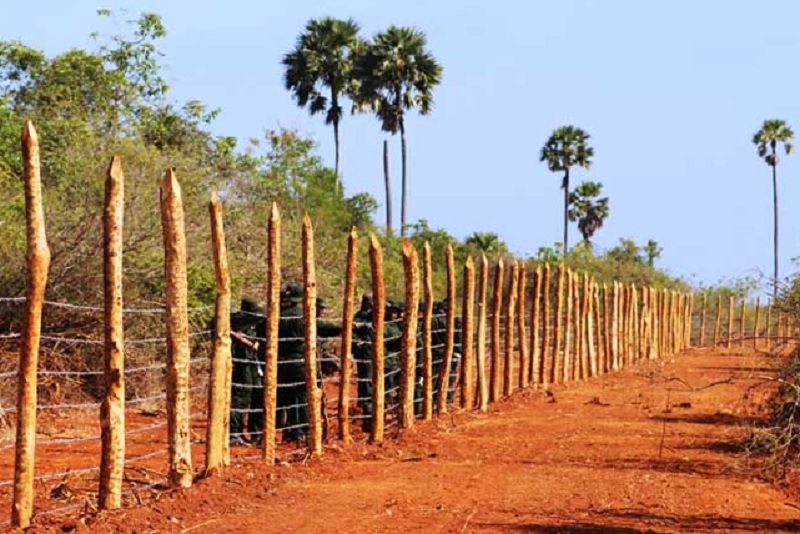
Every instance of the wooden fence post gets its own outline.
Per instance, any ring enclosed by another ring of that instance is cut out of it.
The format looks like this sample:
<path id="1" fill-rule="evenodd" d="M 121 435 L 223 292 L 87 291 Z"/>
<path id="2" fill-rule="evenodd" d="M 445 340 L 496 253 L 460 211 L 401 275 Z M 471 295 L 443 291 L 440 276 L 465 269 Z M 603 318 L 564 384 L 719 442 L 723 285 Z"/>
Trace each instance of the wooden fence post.
<path id="1" fill-rule="evenodd" d="M 402 339 L 401 368 L 400 401 L 401 428 L 407 429 L 412 427 L 414 422 L 414 395 L 416 376 L 416 359 L 418 314 L 419 304 L 419 273 L 417 252 L 408 238 L 404 238 L 402 247 L 405 287 L 405 306 L 403 322 Z"/>
<path id="2" fill-rule="evenodd" d="M 541 319 L 542 268 L 539 264 L 534 272 L 533 281 L 533 291 L 531 308 L 531 334 L 530 341 L 531 367 L 530 380 L 535 387 L 542 383 L 542 359 L 540 329 Z"/>
<path id="3" fill-rule="evenodd" d="M 350 394 L 353 367 L 352 344 L 354 314 L 355 306 L 354 299 L 357 269 L 358 245 L 358 234 L 356 228 L 352 227 L 348 237 L 344 292 L 343 299 L 341 364 L 339 397 L 338 430 L 338 438 L 348 444 L 352 441 L 350 416 L 349 418 Z"/>
<path id="4" fill-rule="evenodd" d="M 612 296 L 611 311 L 612 315 L 611 322 L 612 362 L 611 368 L 616 371 L 620 368 L 619 357 L 619 284 L 615 281 L 612 285 Z"/>
<path id="5" fill-rule="evenodd" d="M 446 319 L 447 327 L 445 347 L 443 361 L 439 370 L 437 406 L 437 410 L 440 415 L 447 413 L 447 395 L 449 387 L 450 375 L 450 368 L 453 357 L 454 344 L 456 288 L 454 259 L 452 245 L 448 243 L 445 254 L 447 277 L 447 302 Z"/>
<path id="6" fill-rule="evenodd" d="M 490 402 L 497 402 L 501 397 L 501 389 L 502 379 L 500 362 L 501 360 L 501 322 L 503 306 L 504 266 L 502 258 L 496 264 L 493 285 L 493 290 L 492 303 L 493 307 L 492 316 L 491 339 L 491 368 L 489 394 L 490 394 Z"/>
<path id="7" fill-rule="evenodd" d="M 608 285 L 604 283 L 602 287 L 602 299 L 603 305 L 602 320 L 603 324 L 601 329 L 604 349 L 604 356 L 602 362 L 602 369 L 601 374 L 611 371 L 612 369 L 613 354 L 611 328 L 611 316 L 612 308 Z"/>
<path id="8" fill-rule="evenodd" d="M 120 158 L 114 155 L 107 170 L 105 188 L 104 237 L 104 357 L 105 393 L 100 409 L 101 435 L 101 456 L 98 504 L 101 509 L 115 509 L 121 506 L 122 481 L 125 458 L 125 387 L 124 364 L 122 270 L 124 206 L 124 179 Z"/>
<path id="9" fill-rule="evenodd" d="M 559 383 L 562 379 L 562 366 L 563 362 L 562 347 L 562 342 L 564 335 L 564 296 L 566 268 L 562 262 L 558 267 L 557 272 L 556 303 L 556 312 L 555 325 L 554 344 L 552 353 L 553 361 L 552 367 L 553 369 L 553 383 Z"/>
<path id="10" fill-rule="evenodd" d="M 386 303 L 382 248 L 374 233 L 370 243 L 370 261 L 372 280 L 373 302 L 372 327 L 372 380 L 373 384 L 372 399 L 373 408 L 370 441 L 374 443 L 382 443 L 384 433 L 384 404 L 385 381 L 384 360 L 384 323 Z M 447 362 L 442 365 L 447 366 Z"/>
<path id="11" fill-rule="evenodd" d="M 564 333 L 564 352 L 562 360 L 562 383 L 567 383 L 571 377 L 571 363 L 573 339 L 573 329 L 574 325 L 573 310 L 574 291 L 573 276 L 572 270 L 568 268 L 565 275 L 566 277 L 566 295 Z"/>
<path id="12" fill-rule="evenodd" d="M 266 334 L 264 378 L 263 376 L 264 392 L 263 408 L 264 412 L 262 450 L 262 458 L 266 465 L 274 465 L 276 452 L 277 428 L 278 354 L 280 317 L 281 255 L 281 218 L 277 206 L 273 201 L 268 221 L 267 236 L 267 284 L 265 330 Z M 230 395 L 230 384 L 228 384 L 228 395 Z M 230 378 L 230 368 L 226 374 Z"/>
<path id="13" fill-rule="evenodd" d="M 592 373 L 595 377 L 603 375 L 603 358 L 604 350 L 601 332 L 603 329 L 603 325 L 601 321 L 600 309 L 600 286 L 594 278 L 592 280 L 592 318 L 594 326 L 594 337 L 593 341 L 595 348 L 595 358 L 592 364 Z"/>
<path id="14" fill-rule="evenodd" d="M 26 230 L 26 297 L 24 326 L 21 340 L 17 395 L 17 416 L 13 499 L 11 512 L 13 525 L 23 529 L 29 527 L 33 510 L 33 492 L 37 395 L 37 374 L 42 315 L 50 258 L 50 253 L 47 243 L 42 198 L 38 135 L 32 123 L 26 119 L 22 129 L 21 139 L 23 160 Z"/>
<path id="15" fill-rule="evenodd" d="M 462 408 L 469 409 L 474 408 L 474 366 L 473 357 L 474 321 L 474 303 L 475 281 L 474 264 L 471 256 L 468 256 L 465 264 L 464 273 L 462 301 L 462 352 L 460 402 Z"/>
<path id="16" fill-rule="evenodd" d="M 486 353 L 486 305 L 488 278 L 488 263 L 485 255 L 481 255 L 480 268 L 478 282 L 478 314 L 477 337 L 477 366 L 479 402 L 479 409 L 485 413 L 488 409 L 489 396 L 488 389 Z"/>
<path id="17" fill-rule="evenodd" d="M 231 292 L 221 203 L 215 191 L 209 203 L 209 211 L 213 257 L 215 272 L 215 307 L 213 339 L 213 349 L 209 377 L 208 410 L 208 423 L 206 431 L 206 451 L 205 472 L 209 475 L 228 463 L 225 452 L 229 437 L 230 391 L 229 378 L 231 370 L 230 303 Z"/>
<path id="18" fill-rule="evenodd" d="M 586 332 L 585 342 L 586 344 L 586 358 L 585 362 L 586 378 L 597 376 L 596 354 L 594 340 L 594 319 L 593 315 L 594 311 L 594 282 L 587 272 L 585 280 L 586 306 L 585 310 Z"/>
<path id="19" fill-rule="evenodd" d="M 527 271 L 524 261 L 519 261 L 519 276 L 517 306 L 517 324 L 519 364 L 519 387 L 524 388 L 528 386 L 528 378 L 530 371 L 530 366 L 527 335 L 526 314 Z"/>
<path id="20" fill-rule="evenodd" d="M 187 300 L 188 296 L 184 214 L 181 189 L 172 169 L 166 171 L 161 184 L 161 213 L 165 254 L 166 284 L 167 362 L 167 404 L 169 447 L 169 477 L 172 484 L 179 487 L 191 487 L 193 478 L 191 453 L 189 379 L 189 366 L 190 360 L 188 314 Z"/>
<path id="21" fill-rule="evenodd" d="M 699 342 L 699 347 L 704 347 L 705 345 L 706 312 L 708 292 L 704 292 L 701 307 L 700 325 Z"/>
<path id="22" fill-rule="evenodd" d="M 767 339 L 767 347 L 770 352 L 773 346 L 772 333 L 772 310 L 773 306 L 770 300 L 767 307 L 766 326 L 766 331 L 765 335 Z"/>
<path id="23" fill-rule="evenodd" d="M 571 377 L 573 381 L 580 380 L 581 375 L 582 327 L 582 310 L 581 306 L 582 300 L 580 282 L 580 274 L 576 271 L 572 273 L 573 313 L 573 318 L 574 352 L 571 360 L 572 364 Z"/>
<path id="24" fill-rule="evenodd" d="M 746 333 L 746 301 L 744 297 L 742 297 L 740 307 L 740 313 L 739 336 L 739 341 L 738 346 L 744 346 L 744 341 Z"/>
<path id="25" fill-rule="evenodd" d="M 687 297 L 687 306 L 685 318 L 685 329 L 686 335 L 684 344 L 685 348 L 692 348 L 692 339 L 693 323 L 692 319 L 693 315 L 694 299 L 694 294 L 690 293 Z"/>
<path id="26" fill-rule="evenodd" d="M 518 290 L 519 272 L 518 262 L 514 259 L 511 266 L 509 290 L 506 310 L 505 333 L 505 351 L 504 374 L 504 386 L 503 393 L 505 397 L 510 396 L 514 389 L 513 379 L 514 377 L 514 363 L 515 323 L 516 303 Z"/>
<path id="27" fill-rule="evenodd" d="M 713 343 L 715 351 L 718 346 L 720 338 L 721 328 L 722 299 L 722 295 L 718 295 L 715 316 L 715 325 Z"/>
<path id="28" fill-rule="evenodd" d="M 760 312 L 760 296 L 758 296 L 756 302 L 755 314 L 753 334 L 753 347 L 756 348 L 758 347 L 759 334 Z"/>
<path id="29" fill-rule="evenodd" d="M 543 271 L 543 276 L 541 286 L 542 297 L 541 314 L 542 331 L 540 356 L 541 360 L 541 383 L 545 387 L 554 381 L 552 372 L 553 360 L 550 343 L 551 330 L 550 325 L 550 319 L 552 315 L 550 310 L 551 304 L 550 296 L 552 291 L 551 284 L 551 276 L 549 263 L 545 263 Z"/>
<path id="30" fill-rule="evenodd" d="M 730 349 L 732 345 L 732 341 L 734 320 L 734 297 L 730 295 L 729 299 L 728 320 L 728 328 L 726 346 L 727 349 Z"/>
<path id="31" fill-rule="evenodd" d="M 303 312 L 304 340 L 303 347 L 305 364 L 306 392 L 308 408 L 309 436 L 312 454 L 317 455 L 322 454 L 322 436 L 323 432 L 321 416 L 321 391 L 317 383 L 317 316 L 316 309 L 317 287 L 315 268 L 315 263 L 313 229 L 309 215 L 306 213 L 303 218 L 302 225 L 303 296 Z"/>
<path id="32" fill-rule="evenodd" d="M 433 362 L 432 339 L 433 294 L 432 277 L 432 261 L 430 244 L 426 241 L 423 248 L 423 281 L 425 308 L 423 311 L 422 333 L 423 339 L 423 397 L 422 416 L 424 420 L 431 420 L 433 412 Z"/>

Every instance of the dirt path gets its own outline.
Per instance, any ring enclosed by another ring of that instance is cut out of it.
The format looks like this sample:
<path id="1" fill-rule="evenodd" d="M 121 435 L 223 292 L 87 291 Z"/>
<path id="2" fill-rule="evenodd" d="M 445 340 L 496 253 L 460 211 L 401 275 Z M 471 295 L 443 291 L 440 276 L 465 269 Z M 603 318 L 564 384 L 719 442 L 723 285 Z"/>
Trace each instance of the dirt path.
<path id="1" fill-rule="evenodd" d="M 748 475 L 744 458 L 731 448 L 763 398 L 757 395 L 743 400 L 744 389 L 772 366 L 768 359 L 751 354 L 714 354 L 697 350 L 662 366 L 650 365 L 584 383 L 556 387 L 552 397 L 536 391 L 519 392 L 510 400 L 493 406 L 488 414 L 463 414 L 417 428 L 380 448 L 364 445 L 329 450 L 323 458 L 300 465 L 285 465 L 270 469 L 251 464 L 235 466 L 224 476 L 201 481 L 189 493 L 166 495 L 152 506 L 101 516 L 90 525 L 91 531 L 180 532 L 525 532 L 557 533 L 776 532 L 800 531 L 800 507 L 778 489 Z M 59 524 L 87 530 L 82 523 Z"/>

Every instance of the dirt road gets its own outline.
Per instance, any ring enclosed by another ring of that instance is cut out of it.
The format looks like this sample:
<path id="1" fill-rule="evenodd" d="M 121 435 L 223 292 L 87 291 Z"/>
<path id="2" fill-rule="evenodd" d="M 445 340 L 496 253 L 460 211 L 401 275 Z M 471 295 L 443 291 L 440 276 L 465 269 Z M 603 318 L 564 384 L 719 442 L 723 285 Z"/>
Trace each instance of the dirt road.
<path id="1" fill-rule="evenodd" d="M 734 446 L 763 402 L 763 395 L 743 393 L 758 377 L 767 374 L 774 363 L 762 355 L 694 351 L 660 365 L 650 364 L 587 382 L 555 387 L 551 396 L 538 391 L 517 392 L 512 399 L 493 405 L 488 414 L 460 414 L 421 426 L 382 446 L 329 447 L 324 457 L 304 463 L 267 468 L 251 464 L 235 466 L 221 477 L 199 481 L 191 491 L 165 495 L 150 507 L 117 512 L 91 519 L 89 526 L 72 520 L 46 524 L 41 529 L 73 527 L 77 530 L 143 532 L 517 532 L 551 533 L 800 532 L 800 507 L 777 488 L 754 477 L 746 459 Z"/>

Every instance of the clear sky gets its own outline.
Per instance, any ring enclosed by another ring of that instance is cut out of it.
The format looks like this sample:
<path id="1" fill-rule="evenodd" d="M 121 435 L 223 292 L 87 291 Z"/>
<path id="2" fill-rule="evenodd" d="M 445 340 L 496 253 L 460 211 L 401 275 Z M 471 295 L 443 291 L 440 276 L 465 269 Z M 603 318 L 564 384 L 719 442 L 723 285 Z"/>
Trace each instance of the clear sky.
<path id="1" fill-rule="evenodd" d="M 461 238 L 476 230 L 498 232 L 516 254 L 528 255 L 561 239 L 563 199 L 559 178 L 538 161 L 539 149 L 555 127 L 571 123 L 590 132 L 596 153 L 591 171 L 576 170 L 573 183 L 588 179 L 602 182 L 610 201 L 611 217 L 595 237 L 598 247 L 613 246 L 621 236 L 642 243 L 653 237 L 665 248 L 660 264 L 675 273 L 706 282 L 760 271 L 772 273 L 772 195 L 770 170 L 758 157 L 750 140 L 765 118 L 783 118 L 800 134 L 800 31 L 800 2 L 727 0 L 613 1 L 369 1 L 135 1 L 123 3 L 0 0 L 0 39 L 18 39 L 51 55 L 72 47 L 91 47 L 90 31 L 116 31 L 94 13 L 96 8 L 127 9 L 131 19 L 142 10 L 162 14 L 169 33 L 162 46 L 175 99 L 198 99 L 223 111 L 213 131 L 246 139 L 278 126 L 296 128 L 318 140 L 322 157 L 333 167 L 332 131 L 321 120 L 296 107 L 282 83 L 281 56 L 291 48 L 307 19 L 324 15 L 357 19 L 368 37 L 391 24 L 416 26 L 427 33 L 430 49 L 444 67 L 444 81 L 436 91 L 433 114 L 408 118 L 410 220 L 423 218 Z M 383 202 L 381 146 L 384 137 L 375 118 L 365 115 L 345 118 L 342 124 L 343 174 L 348 193 L 366 190 Z M 791 258 L 800 256 L 798 155 L 783 157 L 779 169 L 782 275 L 794 270 Z M 400 138 L 391 139 L 396 214 L 399 219 Z M 576 243 L 580 235 L 573 223 L 570 240 Z"/>

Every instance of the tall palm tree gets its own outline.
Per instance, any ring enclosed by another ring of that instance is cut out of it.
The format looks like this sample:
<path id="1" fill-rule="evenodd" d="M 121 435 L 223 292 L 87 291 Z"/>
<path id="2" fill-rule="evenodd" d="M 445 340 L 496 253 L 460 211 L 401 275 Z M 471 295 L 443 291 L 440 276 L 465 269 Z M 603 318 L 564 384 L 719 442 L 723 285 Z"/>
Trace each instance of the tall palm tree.
<path id="1" fill-rule="evenodd" d="M 787 155 L 793 151 L 793 132 L 783 120 L 777 119 L 765 120 L 761 128 L 753 137 L 753 142 L 757 147 L 759 157 L 764 158 L 765 162 L 772 168 L 774 220 L 774 297 L 777 296 L 779 276 L 779 240 L 777 175 L 777 167 L 779 160 L 777 152 L 778 145 L 782 144 Z"/>
<path id="2" fill-rule="evenodd" d="M 308 107 L 311 114 L 325 113 L 325 123 L 333 125 L 335 146 L 335 167 L 337 178 L 337 185 L 340 185 L 340 151 L 339 124 L 342 117 L 342 107 L 339 100 L 350 93 L 352 86 L 352 63 L 354 53 L 363 43 L 358 36 L 359 26 L 353 19 L 342 20 L 328 17 L 312 19 L 307 22 L 305 29 L 298 37 L 295 49 L 285 55 L 282 61 L 285 70 L 284 79 L 286 89 L 292 91 L 299 107 Z"/>
<path id="3" fill-rule="evenodd" d="M 591 165 L 591 159 L 594 155 L 593 148 L 588 145 L 589 135 L 581 129 L 570 125 L 556 128 L 541 150 L 540 161 L 546 162 L 550 171 L 555 172 L 564 172 L 562 183 L 562 189 L 564 189 L 564 256 L 568 251 L 568 225 L 570 168 L 576 165 L 588 170 Z"/>
<path id="4" fill-rule="evenodd" d="M 382 123 L 382 130 L 392 134 L 401 133 L 402 185 L 401 210 L 401 235 L 405 235 L 407 219 L 407 153 L 404 118 L 406 110 L 415 109 L 423 116 L 432 110 L 433 98 L 432 89 L 441 82 L 443 69 L 426 48 L 426 38 L 423 32 L 414 28 L 391 26 L 384 31 L 376 35 L 373 40 L 355 60 L 355 70 L 359 88 L 357 108 L 374 112 Z"/>
<path id="5" fill-rule="evenodd" d="M 607 197 L 599 198 L 602 190 L 602 184 L 597 182 L 583 182 L 576 187 L 574 191 L 569 194 L 569 202 L 571 206 L 568 212 L 569 221 L 578 221 L 578 226 L 587 247 L 591 248 L 591 239 L 595 232 L 603 226 L 604 220 L 609 216 L 609 201 Z"/>

